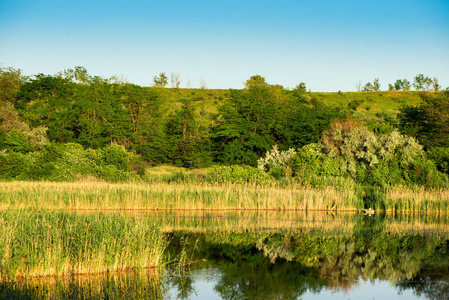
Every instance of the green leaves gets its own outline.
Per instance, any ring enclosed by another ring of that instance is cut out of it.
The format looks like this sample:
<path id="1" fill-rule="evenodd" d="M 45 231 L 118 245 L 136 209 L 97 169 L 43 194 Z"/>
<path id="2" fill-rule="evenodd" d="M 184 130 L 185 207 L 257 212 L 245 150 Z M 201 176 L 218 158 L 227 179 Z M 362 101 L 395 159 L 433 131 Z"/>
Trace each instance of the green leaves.
<path id="1" fill-rule="evenodd" d="M 324 133 L 322 141 L 325 153 L 332 157 L 342 157 L 342 169 L 346 170 L 350 176 L 359 182 L 375 185 L 385 185 L 393 183 L 398 184 L 418 184 L 431 187 L 435 186 L 444 185 L 447 180 L 444 176 L 437 171 L 434 163 L 426 158 L 423 148 L 414 138 L 403 135 L 396 130 L 388 134 L 376 135 L 365 127 L 352 121 L 346 121 L 333 123 L 330 130 Z"/>

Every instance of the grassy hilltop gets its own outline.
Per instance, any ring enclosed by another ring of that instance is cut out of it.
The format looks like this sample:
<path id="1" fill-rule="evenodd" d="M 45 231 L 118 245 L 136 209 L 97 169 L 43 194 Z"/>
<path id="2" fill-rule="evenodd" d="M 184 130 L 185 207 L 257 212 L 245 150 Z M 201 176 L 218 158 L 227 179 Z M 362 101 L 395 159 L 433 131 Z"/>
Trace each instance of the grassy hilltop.
<path id="1" fill-rule="evenodd" d="M 363 121 L 367 118 L 374 118 L 377 113 L 383 113 L 395 118 L 402 106 L 413 105 L 418 105 L 421 101 L 421 97 L 422 91 L 377 91 L 375 92 L 333 92 L 329 93 L 319 92 L 311 92 L 305 93 L 305 97 L 309 100 L 311 105 L 317 101 L 320 101 L 327 105 L 351 109 L 356 117 Z M 185 88 L 173 89 L 169 88 L 161 89 L 156 88 L 167 101 L 169 110 L 175 110 L 181 106 L 180 99 L 190 99 L 194 101 L 198 104 L 198 112 L 203 110 L 208 113 L 217 113 L 217 107 L 221 105 L 226 98 L 229 90 L 225 89 L 183 89 Z"/>

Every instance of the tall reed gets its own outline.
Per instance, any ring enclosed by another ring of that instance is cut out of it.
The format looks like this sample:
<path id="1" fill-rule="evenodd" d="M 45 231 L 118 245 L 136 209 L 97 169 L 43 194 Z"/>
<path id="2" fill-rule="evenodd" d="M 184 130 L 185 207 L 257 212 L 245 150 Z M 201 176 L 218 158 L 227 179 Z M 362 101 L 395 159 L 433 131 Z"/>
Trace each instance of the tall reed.
<path id="1" fill-rule="evenodd" d="M 391 186 L 385 189 L 385 210 L 393 212 L 407 212 L 426 213 L 430 212 L 439 213 L 445 213 L 449 212 L 449 188 L 426 189 L 418 186 L 413 187 L 399 186 Z"/>
<path id="2" fill-rule="evenodd" d="M 168 243 L 163 233 L 152 223 L 151 219 L 102 213 L 82 215 L 65 212 L 53 212 L 30 210 L 7 210 L 0 212 L 0 273 L 0 279 L 25 277 L 72 274 L 91 274 L 135 268 L 157 267 L 161 265 L 164 250 Z"/>
<path id="3" fill-rule="evenodd" d="M 360 198 L 356 196 L 355 186 L 336 187 L 328 186 L 317 188 L 306 186 L 294 185 L 282 187 L 276 185 L 268 186 L 232 184 L 186 183 L 154 183 L 150 184 L 138 183 L 115 184 L 100 182 L 80 182 L 66 183 L 44 182 L 0 182 L 0 207 L 64 209 L 204 209 L 237 209 L 258 210 L 265 209 L 288 210 L 353 210 L 363 208 L 363 203 Z"/>

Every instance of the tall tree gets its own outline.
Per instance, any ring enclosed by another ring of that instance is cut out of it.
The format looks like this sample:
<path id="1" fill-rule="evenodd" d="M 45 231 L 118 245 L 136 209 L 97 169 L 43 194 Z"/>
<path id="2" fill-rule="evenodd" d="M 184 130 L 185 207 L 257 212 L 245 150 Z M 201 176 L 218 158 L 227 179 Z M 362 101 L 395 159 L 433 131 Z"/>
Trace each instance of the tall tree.
<path id="1" fill-rule="evenodd" d="M 168 138 L 169 152 L 169 156 L 172 163 L 178 166 L 193 168 L 191 167 L 203 167 L 209 165 L 211 161 L 209 145 L 208 128 L 202 125 L 197 114 L 195 112 L 195 107 L 192 100 L 182 99 L 181 101 L 181 108 L 170 115 L 168 118 L 166 126 L 166 133 Z"/>
<path id="2" fill-rule="evenodd" d="M 268 150 L 276 143 L 272 133 L 275 125 L 280 116 L 279 113 L 280 106 L 276 98 L 270 91 L 268 86 L 251 86 L 250 90 L 243 91 L 235 90 L 231 90 L 223 106 L 219 107 L 212 135 L 216 160 L 228 164 L 246 164 L 255 165 L 259 156 L 263 154 Z"/>
<path id="3" fill-rule="evenodd" d="M 421 95 L 422 101 L 420 105 L 416 106 L 407 106 L 401 109 L 398 118 L 400 122 L 400 128 L 402 132 L 415 137 L 426 147 L 442 146 L 447 147 L 449 146 L 449 92 L 445 92 L 434 95 L 426 93 Z"/>
<path id="4" fill-rule="evenodd" d="M 20 87 L 27 79 L 22 73 L 21 69 L 15 69 L 11 67 L 0 67 L 0 105 L 4 105 L 7 102 L 14 103 L 16 100 L 16 96 L 19 91 Z"/>
<path id="5" fill-rule="evenodd" d="M 321 134 L 327 127 L 331 119 L 341 115 L 338 111 L 327 107 L 317 101 L 313 107 L 310 107 L 310 102 L 303 93 L 296 90 L 288 91 L 279 86 L 267 86 L 255 86 L 248 90 L 231 90 L 224 104 L 218 108 L 218 113 L 214 121 L 214 126 L 212 130 L 212 139 L 214 155 L 217 162 L 228 164 L 244 164 L 255 165 L 258 158 L 263 155 L 276 144 L 282 149 L 298 148 L 308 143 L 317 142 Z"/>

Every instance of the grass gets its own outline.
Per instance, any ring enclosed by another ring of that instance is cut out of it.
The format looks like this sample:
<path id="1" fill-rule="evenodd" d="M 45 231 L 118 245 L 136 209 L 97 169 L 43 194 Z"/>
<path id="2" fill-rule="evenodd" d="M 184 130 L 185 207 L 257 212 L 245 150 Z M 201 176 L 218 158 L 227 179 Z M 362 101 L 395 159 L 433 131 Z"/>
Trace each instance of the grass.
<path id="1" fill-rule="evenodd" d="M 391 212 L 406 212 L 429 213 L 431 212 L 436 213 L 445 213 L 449 212 L 449 188 L 427 189 L 417 186 L 413 187 L 399 186 L 393 186 L 386 188 L 384 201 L 385 205 L 385 210 Z"/>
<path id="2" fill-rule="evenodd" d="M 168 243 L 165 236 L 150 219 L 116 214 L 94 214 L 80 215 L 62 211 L 56 212 L 29 210 L 6 210 L 0 212 L 0 276 L 0 280 L 5 280 L 23 277 L 46 276 L 58 276 L 70 274 L 96 274 L 131 269 L 137 269 L 158 267 L 162 265 L 163 252 Z"/>
<path id="3" fill-rule="evenodd" d="M 374 118 L 377 113 L 384 113 L 395 118 L 399 110 L 402 105 L 417 105 L 421 100 L 420 95 L 423 91 L 378 91 L 376 92 L 336 92 L 330 93 L 316 92 L 306 93 L 306 97 L 310 99 L 315 99 L 332 106 L 349 107 L 351 102 L 357 104 L 354 113 L 356 117 L 365 118 Z M 191 99 L 197 104 L 197 112 L 203 110 L 208 113 L 216 113 L 218 108 L 226 97 L 229 90 L 211 89 L 159 89 L 160 93 L 167 101 L 169 110 L 175 110 L 180 107 L 179 100 L 184 99 Z M 425 92 L 429 94 L 435 92 Z"/>
<path id="4" fill-rule="evenodd" d="M 112 183 L 91 181 L 77 182 L 45 182 L 13 181 L 11 182 L 0 182 L 0 208 L 22 208 L 72 210 L 183 210 L 230 210 L 331 211 L 353 211 L 365 208 L 362 191 L 360 187 L 353 183 L 345 181 L 334 185 L 324 185 L 320 187 L 312 187 L 305 185 L 294 184 L 282 186 L 275 184 L 263 186 L 252 184 L 225 184 L 198 182 L 192 182 Z M 449 189 L 445 188 L 435 189 L 426 189 L 422 187 L 391 186 L 386 188 L 377 194 L 373 208 L 390 212 L 433 213 L 449 213 Z"/>
<path id="5" fill-rule="evenodd" d="M 33 208 L 56 209 L 135 209 L 196 210 L 200 209 L 215 210 L 228 210 L 232 209 L 243 210 L 354 210 L 363 208 L 363 203 L 355 194 L 355 186 L 313 188 L 306 186 L 299 186 L 282 187 L 274 185 L 268 186 L 228 184 L 188 183 L 164 183 L 158 182 L 149 184 L 137 183 L 114 184 L 102 182 L 73 182 L 67 183 L 45 182 L 15 182 L 0 182 L 0 208 Z"/>
<path id="6" fill-rule="evenodd" d="M 308 94 L 308 98 L 313 98 L 332 106 L 349 107 L 351 103 L 357 103 L 354 113 L 355 116 L 361 118 L 374 118 L 377 113 L 385 113 L 391 117 L 395 118 L 398 113 L 401 106 L 406 105 L 416 105 L 421 102 L 420 94 L 423 92 L 417 91 L 379 91 L 377 92 L 355 92 L 333 93 L 312 93 Z"/>
<path id="7" fill-rule="evenodd" d="M 206 170 L 202 169 L 190 169 L 179 167 L 168 165 L 153 166 L 155 167 L 146 168 L 144 178 L 146 182 L 169 182 L 174 181 L 178 178 L 182 176 L 187 176 L 202 177 L 206 175 Z"/>

